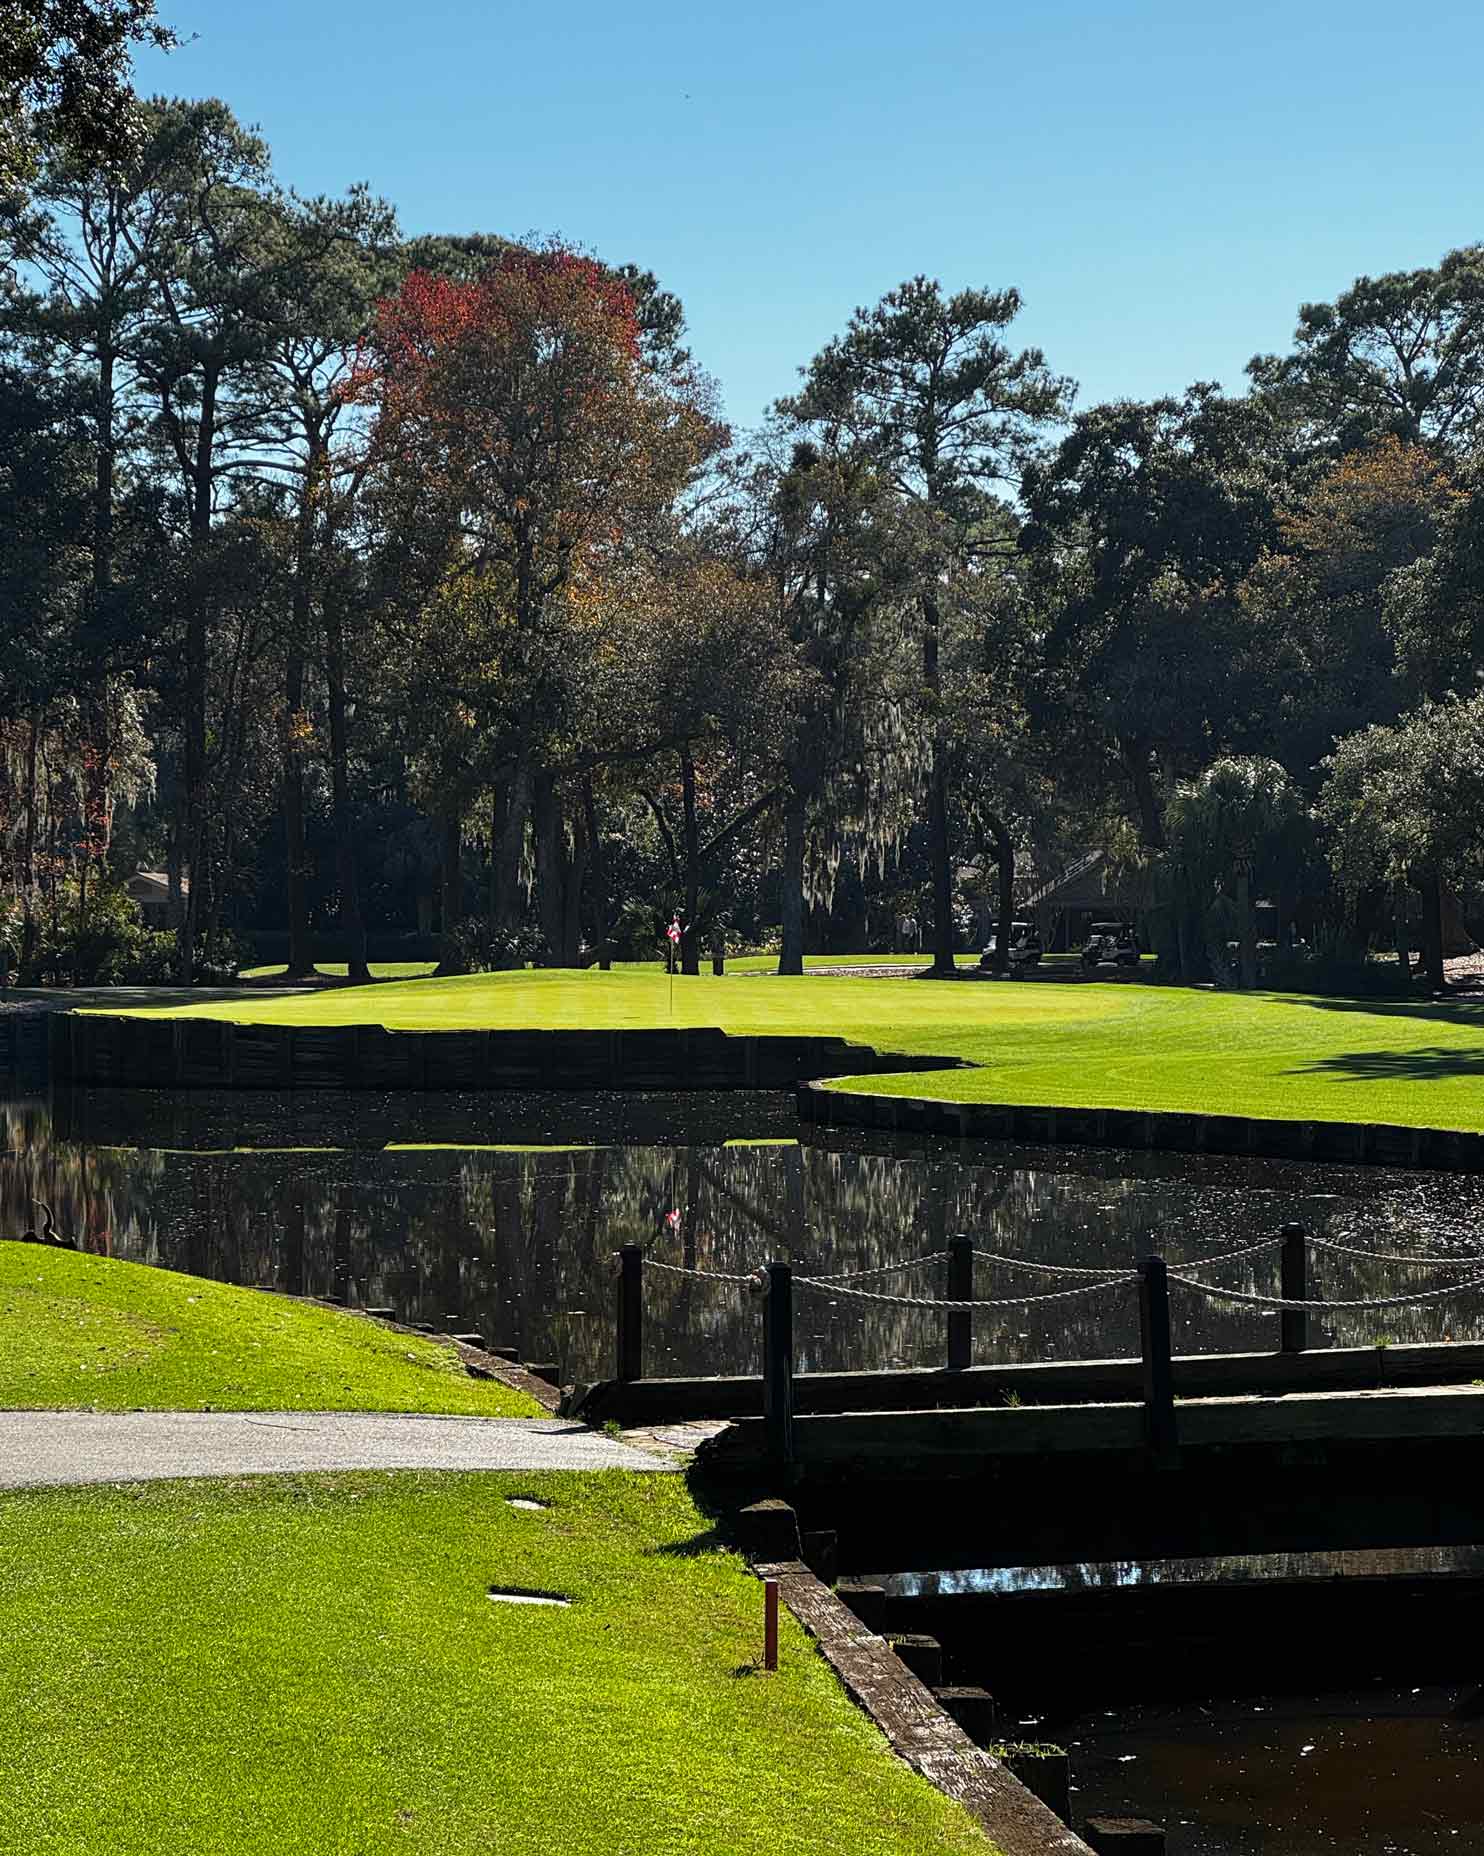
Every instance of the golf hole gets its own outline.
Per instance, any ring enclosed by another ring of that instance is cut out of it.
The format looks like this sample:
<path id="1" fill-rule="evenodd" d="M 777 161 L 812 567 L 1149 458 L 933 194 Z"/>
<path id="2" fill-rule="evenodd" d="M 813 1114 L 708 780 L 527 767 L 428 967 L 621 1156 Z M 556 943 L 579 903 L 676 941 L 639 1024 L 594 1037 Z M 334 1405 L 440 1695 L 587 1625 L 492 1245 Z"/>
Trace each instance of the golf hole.
<path id="1" fill-rule="evenodd" d="M 564 1608 L 570 1608 L 571 1600 L 559 1594 L 526 1589 L 491 1587 L 487 1593 L 491 1602 Z"/>

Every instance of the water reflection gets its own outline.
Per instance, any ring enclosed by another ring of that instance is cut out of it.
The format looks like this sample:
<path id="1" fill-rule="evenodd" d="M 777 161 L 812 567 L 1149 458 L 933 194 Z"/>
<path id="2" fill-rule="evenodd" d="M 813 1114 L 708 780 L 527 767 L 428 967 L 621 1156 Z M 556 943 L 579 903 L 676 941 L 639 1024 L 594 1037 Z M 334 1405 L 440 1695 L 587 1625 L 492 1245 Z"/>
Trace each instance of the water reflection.
<path id="1" fill-rule="evenodd" d="M 454 1313 L 530 1358 L 557 1360 L 567 1380 L 603 1377 L 612 1357 L 610 1254 L 623 1242 L 652 1242 L 656 1256 L 702 1269 L 743 1273 L 778 1255 L 821 1270 L 850 1271 L 940 1249 L 947 1232 L 972 1230 L 985 1248 L 1044 1262 L 1122 1266 L 1154 1246 L 1176 1261 L 1241 1247 L 1295 1217 L 1343 1241 L 1386 1251 L 1474 1254 L 1484 1180 L 1222 1158 L 847 1138 L 813 1130 L 801 1146 L 789 1096 L 496 1095 L 404 1097 L 77 1091 L 0 1100 L 0 1232 L 24 1229 L 34 1195 L 90 1248 L 227 1280 L 394 1306 L 409 1318 L 439 1322 Z M 757 1364 L 758 1309 L 735 1289 L 654 1274 L 647 1283 L 652 1372 L 746 1371 Z M 924 1310 L 799 1294 L 800 1370 L 939 1363 L 942 1319 Z M 1133 1353 L 1138 1329 L 1130 1294 L 1003 1310 L 977 1318 L 977 1358 L 1010 1361 Z M 1477 1300 L 1340 1316 L 1314 1335 L 1314 1345 L 1481 1337 L 1484 1323 Z M 1273 1317 L 1182 1296 L 1176 1303 L 1176 1344 L 1184 1352 L 1272 1346 Z M 1318 1291 L 1338 1297 L 1393 1293 L 1430 1280 L 1418 1272 L 1327 1256 Z M 1043 1278 L 980 1265 L 980 1296 L 1035 1295 L 1051 1285 Z M 1277 1265 L 1267 1256 L 1228 1265 L 1219 1279 L 1233 1287 L 1271 1291 Z M 896 1281 L 939 1293 L 936 1269 Z M 660 1234 L 669 1211 L 680 1212 L 678 1231 Z"/>
<path id="2" fill-rule="evenodd" d="M 887 1597 L 1008 1596 L 1151 1587 L 1223 1587 L 1281 1582 L 1383 1580 L 1424 1577 L 1478 1577 L 1484 1574 L 1484 1546 L 1454 1546 L 1273 1553 L 1132 1561 L 1079 1562 L 1062 1565 L 1011 1567 L 863 1575 L 855 1582 L 880 1586 Z"/>

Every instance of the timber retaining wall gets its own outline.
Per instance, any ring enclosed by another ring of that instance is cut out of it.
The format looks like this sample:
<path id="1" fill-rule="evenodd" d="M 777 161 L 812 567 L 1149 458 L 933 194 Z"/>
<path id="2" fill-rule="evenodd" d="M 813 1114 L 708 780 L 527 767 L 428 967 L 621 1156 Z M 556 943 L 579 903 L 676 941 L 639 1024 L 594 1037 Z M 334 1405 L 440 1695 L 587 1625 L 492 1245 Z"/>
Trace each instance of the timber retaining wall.
<path id="1" fill-rule="evenodd" d="M 1484 1171 L 1484 1134 L 1441 1128 L 1319 1120 L 1313 1121 L 1089 1107 L 1029 1106 L 857 1093 L 824 1087 L 816 1080 L 805 1080 L 798 1089 L 799 1118 L 809 1124 L 951 1138 L 1215 1154 L 1461 1171 Z"/>
<path id="2" fill-rule="evenodd" d="M 319 1027 L 237 1023 L 217 1019 L 55 1014 L 48 1019 L 51 1077 L 61 1083 L 177 1089 L 370 1090 L 782 1090 L 819 1076 L 946 1067 L 947 1060 L 884 1053 L 831 1036 L 729 1036 L 714 1028 L 608 1031 L 505 1030 L 405 1031 L 370 1025 Z"/>

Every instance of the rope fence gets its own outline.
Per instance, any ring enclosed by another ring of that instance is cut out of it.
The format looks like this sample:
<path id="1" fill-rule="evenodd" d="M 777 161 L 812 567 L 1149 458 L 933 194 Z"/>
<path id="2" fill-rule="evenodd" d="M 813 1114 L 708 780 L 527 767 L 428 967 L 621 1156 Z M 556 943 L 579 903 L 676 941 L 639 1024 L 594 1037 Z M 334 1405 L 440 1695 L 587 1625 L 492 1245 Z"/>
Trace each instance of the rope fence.
<path id="1" fill-rule="evenodd" d="M 1286 1225 L 1280 1235 L 1173 1267 L 1159 1254 L 1146 1256 L 1136 1270 L 1055 1264 L 977 1249 L 967 1233 L 950 1237 L 947 1249 L 856 1271 L 796 1275 L 788 1262 L 771 1262 L 753 1273 L 704 1270 L 649 1257 L 639 1244 L 617 1252 L 617 1378 L 622 1382 L 643 1378 L 643 1278 L 646 1268 L 674 1277 L 744 1289 L 761 1296 L 763 1335 L 763 1404 L 770 1454 L 783 1465 L 793 1462 L 794 1293 L 942 1315 L 950 1373 L 972 1365 L 974 1319 L 977 1314 L 1054 1305 L 1137 1286 L 1146 1446 L 1157 1457 L 1178 1449 L 1170 1289 L 1277 1314 L 1280 1319 L 1280 1353 L 1293 1356 L 1308 1349 L 1310 1317 L 1384 1310 L 1435 1303 L 1484 1291 L 1484 1256 L 1439 1258 L 1368 1251 L 1310 1235 L 1302 1225 Z M 1325 1299 L 1311 1293 L 1309 1265 L 1313 1250 L 1382 1265 L 1481 1270 L 1465 1279 L 1395 1295 Z M 1193 1274 L 1267 1254 L 1280 1250 L 1280 1293 L 1228 1287 Z M 973 1293 L 976 1262 L 1061 1279 L 1069 1285 L 1017 1296 L 979 1297 Z M 945 1294 L 904 1294 L 857 1285 L 943 1264 Z"/>
<path id="2" fill-rule="evenodd" d="M 839 1283 L 868 1280 L 914 1269 L 928 1264 L 946 1262 L 949 1254 L 945 1249 L 915 1258 L 853 1272 L 832 1272 L 821 1275 L 814 1280 L 826 1282 Z"/>
<path id="3" fill-rule="evenodd" d="M 1168 1280 L 1184 1288 L 1201 1292 L 1211 1298 L 1253 1305 L 1280 1312 L 1293 1311 L 1308 1313 L 1344 1312 L 1391 1308 L 1445 1299 L 1477 1289 L 1484 1289 L 1484 1276 L 1430 1290 L 1395 1296 L 1345 1300 L 1328 1300 L 1276 1297 L 1230 1289 L 1198 1281 L 1173 1271 L 1168 1271 Z"/>
<path id="4" fill-rule="evenodd" d="M 1353 1258 L 1376 1262 L 1445 1268 L 1474 1267 L 1484 1263 L 1484 1254 L 1456 1257 L 1437 1257 L 1374 1252 L 1341 1244 L 1331 1239 L 1310 1235 L 1308 1241 L 1312 1246 Z"/>
<path id="5" fill-rule="evenodd" d="M 832 1280 L 794 1276 L 793 1281 L 796 1286 L 861 1301 L 905 1307 L 955 1312 L 1027 1307 L 1048 1302 L 1061 1301 L 1126 1285 L 1137 1280 L 1137 1272 L 1128 1271 L 1113 1279 L 1104 1279 L 1038 1295 L 1008 1298 L 986 1299 L 931 1298 L 898 1296 L 846 1287 Z"/>

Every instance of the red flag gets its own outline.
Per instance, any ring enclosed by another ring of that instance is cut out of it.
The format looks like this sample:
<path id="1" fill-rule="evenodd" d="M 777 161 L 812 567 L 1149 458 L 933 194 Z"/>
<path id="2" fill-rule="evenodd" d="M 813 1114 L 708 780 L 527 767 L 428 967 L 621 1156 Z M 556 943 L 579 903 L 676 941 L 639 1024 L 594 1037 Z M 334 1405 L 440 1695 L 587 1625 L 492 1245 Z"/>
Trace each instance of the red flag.
<path id="1" fill-rule="evenodd" d="M 667 930 L 667 937 L 672 944 L 678 944 L 682 936 L 682 932 L 677 915 L 672 921 Z"/>

